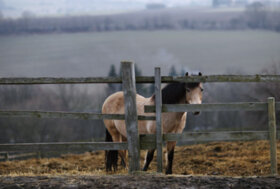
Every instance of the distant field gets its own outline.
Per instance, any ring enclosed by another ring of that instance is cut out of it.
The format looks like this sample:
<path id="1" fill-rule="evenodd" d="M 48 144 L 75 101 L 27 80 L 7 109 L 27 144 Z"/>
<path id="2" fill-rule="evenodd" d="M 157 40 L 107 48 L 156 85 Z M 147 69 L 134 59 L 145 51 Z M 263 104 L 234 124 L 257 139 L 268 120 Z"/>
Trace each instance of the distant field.
<path id="1" fill-rule="evenodd" d="M 120 60 L 132 60 L 136 62 L 142 70 L 143 75 L 149 75 L 153 73 L 153 67 L 157 66 L 161 66 L 164 74 L 168 73 L 170 66 L 175 65 L 177 69 L 198 70 L 202 71 L 207 74 L 219 74 L 240 72 L 246 74 L 250 74 L 259 73 L 264 66 L 275 62 L 280 62 L 280 34 L 266 31 L 134 31 L 127 31 L 125 32 L 91 33 L 61 34 L 29 35 L 11 36 L 0 36 L 0 77 L 15 76 L 106 76 L 109 70 L 111 64 L 119 65 Z"/>

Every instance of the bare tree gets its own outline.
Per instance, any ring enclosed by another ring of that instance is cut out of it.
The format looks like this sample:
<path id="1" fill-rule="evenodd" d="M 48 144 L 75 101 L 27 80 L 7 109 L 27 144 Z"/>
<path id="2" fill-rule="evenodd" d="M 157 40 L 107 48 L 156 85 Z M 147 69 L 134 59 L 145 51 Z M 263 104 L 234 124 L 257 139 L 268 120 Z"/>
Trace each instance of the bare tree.
<path id="1" fill-rule="evenodd" d="M 35 13 L 34 13 L 30 11 L 23 11 L 22 14 L 22 18 L 32 18 L 36 17 Z"/>
<path id="2" fill-rule="evenodd" d="M 4 16 L 1 10 L 0 11 L 0 19 L 1 21 L 4 17 Z"/>
<path id="3" fill-rule="evenodd" d="M 266 25 L 267 13 L 266 7 L 261 3 L 259 2 L 254 2 L 246 7 L 245 16 L 246 14 L 247 20 L 249 27 L 254 28 L 265 28 Z"/>

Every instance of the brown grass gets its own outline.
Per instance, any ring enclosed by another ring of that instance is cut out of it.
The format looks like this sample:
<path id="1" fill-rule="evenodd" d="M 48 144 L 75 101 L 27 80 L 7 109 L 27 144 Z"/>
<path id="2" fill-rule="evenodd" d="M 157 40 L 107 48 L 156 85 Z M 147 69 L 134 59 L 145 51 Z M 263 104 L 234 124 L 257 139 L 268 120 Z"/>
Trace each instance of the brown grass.
<path id="1" fill-rule="evenodd" d="M 196 175 L 213 175 L 236 176 L 251 176 L 256 175 L 261 176 L 270 174 L 270 167 L 269 144 L 267 141 L 256 141 L 252 142 L 218 142 L 205 144 L 201 144 L 181 147 L 176 147 L 173 165 L 173 174 Z M 104 169 L 104 152 L 95 152 L 93 153 L 86 153 L 78 155 L 64 155 L 59 158 L 53 158 L 33 159 L 17 161 L 0 162 L 0 175 L 18 176 L 31 175 L 91 175 L 102 175 L 107 174 Z M 156 172 L 156 158 L 152 161 L 150 172 Z M 120 168 L 116 173 L 110 173 L 113 174 L 124 174 L 128 171 Z M 280 159 L 280 142 L 278 142 L 278 162 Z M 142 153 L 142 164 L 144 159 L 144 150 Z M 278 171 L 280 171 L 280 164 L 278 163 Z"/>

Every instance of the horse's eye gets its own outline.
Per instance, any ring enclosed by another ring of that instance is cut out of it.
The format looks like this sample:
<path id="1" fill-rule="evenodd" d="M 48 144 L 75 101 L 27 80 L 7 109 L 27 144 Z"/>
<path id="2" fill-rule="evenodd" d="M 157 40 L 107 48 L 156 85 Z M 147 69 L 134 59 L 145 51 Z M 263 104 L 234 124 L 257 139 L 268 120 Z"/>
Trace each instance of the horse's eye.
<path id="1" fill-rule="evenodd" d="M 205 91 L 203 90 L 205 89 L 201 88 L 201 92 Z"/>
<path id="2" fill-rule="evenodd" d="M 190 88 L 186 88 L 186 91 L 189 92 L 190 92 Z"/>

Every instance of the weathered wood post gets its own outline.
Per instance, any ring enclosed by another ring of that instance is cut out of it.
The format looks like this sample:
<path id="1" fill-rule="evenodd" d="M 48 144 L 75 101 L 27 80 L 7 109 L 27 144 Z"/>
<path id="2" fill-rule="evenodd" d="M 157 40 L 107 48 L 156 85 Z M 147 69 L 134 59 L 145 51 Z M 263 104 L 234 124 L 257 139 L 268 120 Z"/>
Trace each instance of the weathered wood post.
<path id="1" fill-rule="evenodd" d="M 127 135 L 128 148 L 129 170 L 130 173 L 135 171 L 139 171 L 140 169 L 140 147 L 138 131 L 138 126 L 136 102 L 136 86 L 135 73 L 134 64 L 131 62 L 122 62 L 122 79 L 124 96 L 125 104 L 125 120 Z"/>
<path id="2" fill-rule="evenodd" d="M 5 161 L 9 161 L 9 153 L 7 151 L 4 155 Z"/>
<path id="3" fill-rule="evenodd" d="M 155 70 L 155 98 L 156 116 L 156 136 L 157 154 L 157 172 L 163 173 L 162 172 L 162 160 L 163 162 L 162 153 L 162 148 L 163 144 L 162 137 L 162 129 L 161 116 L 162 106 L 161 87 L 161 71 L 159 67 L 156 67 Z"/>
<path id="4" fill-rule="evenodd" d="M 269 97 L 268 100 L 268 118 L 269 132 L 270 150 L 271 171 L 272 176 L 273 175 L 277 175 L 278 174 L 277 167 L 277 148 L 276 131 L 276 123 L 275 106 L 275 101 L 274 97 Z"/>
<path id="5" fill-rule="evenodd" d="M 37 159 L 41 159 L 41 151 L 37 151 L 36 153 L 36 157 Z"/>

